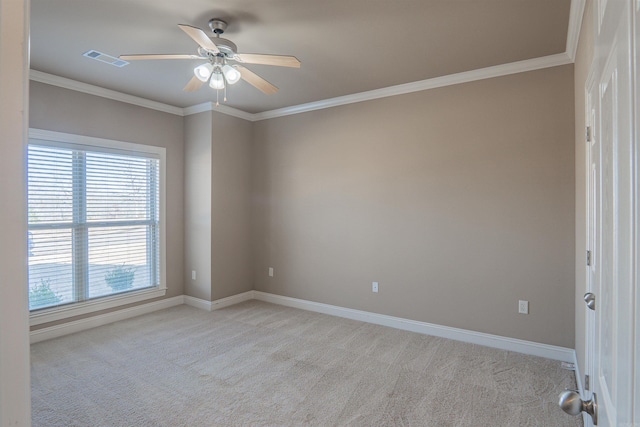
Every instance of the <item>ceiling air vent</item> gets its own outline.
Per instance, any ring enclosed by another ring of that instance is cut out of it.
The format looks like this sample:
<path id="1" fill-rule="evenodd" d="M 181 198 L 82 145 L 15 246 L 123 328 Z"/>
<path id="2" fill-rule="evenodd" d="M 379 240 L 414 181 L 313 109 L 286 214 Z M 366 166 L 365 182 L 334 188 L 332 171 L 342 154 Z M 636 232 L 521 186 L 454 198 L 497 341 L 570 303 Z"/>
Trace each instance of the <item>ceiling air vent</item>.
<path id="1" fill-rule="evenodd" d="M 119 67 L 122 67 L 129 64 L 129 62 L 120 59 L 94 50 L 91 50 L 84 53 L 83 56 L 93 59 Z"/>

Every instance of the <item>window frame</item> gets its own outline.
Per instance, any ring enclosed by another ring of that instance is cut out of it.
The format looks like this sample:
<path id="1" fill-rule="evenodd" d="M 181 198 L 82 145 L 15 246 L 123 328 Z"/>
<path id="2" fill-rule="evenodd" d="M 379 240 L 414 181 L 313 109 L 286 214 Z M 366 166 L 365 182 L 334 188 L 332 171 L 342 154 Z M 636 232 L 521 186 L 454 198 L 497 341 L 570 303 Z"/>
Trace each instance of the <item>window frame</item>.
<path id="1" fill-rule="evenodd" d="M 134 155 L 138 154 L 144 156 L 152 155 L 158 157 L 159 161 L 159 265 L 160 276 L 157 287 L 147 288 L 98 298 L 55 307 L 39 309 L 30 313 L 30 325 L 37 325 L 65 319 L 155 298 L 166 296 L 166 187 L 166 148 L 128 142 L 30 128 L 29 133 L 29 143 L 45 142 L 62 148 L 95 149 L 102 152 L 120 152 L 124 151 Z"/>

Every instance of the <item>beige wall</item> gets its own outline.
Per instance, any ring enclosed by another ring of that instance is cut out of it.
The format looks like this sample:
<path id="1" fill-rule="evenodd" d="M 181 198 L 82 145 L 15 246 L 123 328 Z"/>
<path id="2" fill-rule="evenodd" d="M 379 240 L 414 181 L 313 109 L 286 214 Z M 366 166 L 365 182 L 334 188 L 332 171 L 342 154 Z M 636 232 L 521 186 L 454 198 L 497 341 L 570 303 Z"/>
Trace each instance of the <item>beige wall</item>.
<path id="1" fill-rule="evenodd" d="M 212 158 L 211 135 L 211 114 L 207 112 L 185 117 L 184 124 L 185 146 L 185 186 L 184 190 L 185 222 L 184 272 L 185 294 L 191 296 L 209 301 L 211 300 L 211 162 Z M 196 279 L 192 280 L 192 271 L 196 271 Z"/>
<path id="2" fill-rule="evenodd" d="M 210 301 L 252 290 L 250 222 L 250 154 L 252 134 L 252 123 L 213 111 L 185 117 L 185 205 L 186 213 L 185 276 L 185 294 Z M 196 270 L 196 280 L 191 279 L 191 270 Z"/>
<path id="3" fill-rule="evenodd" d="M 27 234 L 26 181 L 26 153 L 28 97 L 28 28 L 29 2 L 20 0 L 0 0 L 0 222 L 3 226 L 0 236 L 0 426 L 29 426 L 31 421 L 30 411 L 31 401 L 30 395 L 29 330 L 27 291 L 27 251 L 26 238 Z"/>
<path id="4" fill-rule="evenodd" d="M 180 117 L 33 82 L 31 127 L 149 144 L 167 146 L 169 197 L 168 276 L 169 296 L 184 294 L 211 301 L 252 289 L 471 330 L 568 347 L 574 347 L 574 237 L 574 127 L 573 66 L 568 65 L 252 123 L 215 112 Z M 517 314 L 518 299 L 530 300 L 530 315 Z M 380 293 L 371 293 L 371 281 L 380 281 Z M 267 277 L 268 266 L 276 269 L 274 278 Z M 197 280 L 191 280 L 191 270 L 197 270 Z"/>
<path id="5" fill-rule="evenodd" d="M 569 65 L 256 122 L 252 156 L 254 284 L 257 290 L 437 324 L 574 348 L 574 122 L 573 67 Z M 530 301 L 530 315 L 517 314 L 518 299 Z M 379 294 L 371 293 L 371 281 L 380 282 Z M 276 270 L 273 278 L 267 277 L 268 266 Z"/>
<path id="6" fill-rule="evenodd" d="M 182 295 L 184 291 L 183 271 L 184 223 L 183 203 L 184 175 L 183 117 L 178 116 L 129 104 L 32 81 L 30 85 L 30 127 L 54 131 L 163 147 L 166 147 L 166 243 L 167 255 L 166 282 L 168 289 L 165 298 Z M 46 327 L 50 324 L 43 324 L 36 328 Z"/>
<path id="7" fill-rule="evenodd" d="M 585 107 L 585 87 L 593 55 L 593 28 L 594 22 L 592 2 L 586 2 L 586 7 L 583 18 L 574 70 L 575 98 L 575 154 L 576 188 L 575 195 L 576 199 L 575 220 L 576 224 L 575 267 L 576 282 L 575 287 L 575 346 L 578 362 L 581 372 L 585 372 L 585 304 L 583 298 L 587 283 L 585 259 L 586 243 L 586 222 L 587 202 L 586 197 L 587 185 L 586 178 Z"/>
<path id="8" fill-rule="evenodd" d="M 213 112 L 212 116 L 211 139 L 212 148 L 211 199 L 211 221 L 212 225 L 211 252 L 212 284 L 211 291 L 212 301 L 245 292 L 253 289 L 253 281 L 251 261 L 250 210 L 250 177 L 252 129 L 252 123 L 241 119 Z"/>

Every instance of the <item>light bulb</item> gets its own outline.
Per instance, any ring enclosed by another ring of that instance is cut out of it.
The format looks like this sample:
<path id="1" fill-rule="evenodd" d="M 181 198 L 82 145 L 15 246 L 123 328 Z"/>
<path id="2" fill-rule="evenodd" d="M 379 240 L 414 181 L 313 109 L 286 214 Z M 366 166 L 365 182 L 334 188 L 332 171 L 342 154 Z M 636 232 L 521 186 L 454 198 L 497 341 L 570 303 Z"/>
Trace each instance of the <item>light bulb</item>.
<path id="1" fill-rule="evenodd" d="M 200 81 L 205 82 L 208 80 L 211 75 L 213 69 L 213 65 L 209 63 L 206 63 L 199 66 L 198 66 L 194 69 L 194 73 L 195 75 Z"/>
<path id="2" fill-rule="evenodd" d="M 212 74 L 209 82 L 209 86 L 214 89 L 223 89 L 225 86 L 223 74 L 218 70 L 215 70 Z"/>
<path id="3" fill-rule="evenodd" d="M 231 66 L 227 64 L 226 64 L 222 67 L 222 71 L 224 74 L 225 78 L 229 84 L 233 84 L 237 83 L 240 79 L 241 78 L 241 74 L 238 70 Z"/>

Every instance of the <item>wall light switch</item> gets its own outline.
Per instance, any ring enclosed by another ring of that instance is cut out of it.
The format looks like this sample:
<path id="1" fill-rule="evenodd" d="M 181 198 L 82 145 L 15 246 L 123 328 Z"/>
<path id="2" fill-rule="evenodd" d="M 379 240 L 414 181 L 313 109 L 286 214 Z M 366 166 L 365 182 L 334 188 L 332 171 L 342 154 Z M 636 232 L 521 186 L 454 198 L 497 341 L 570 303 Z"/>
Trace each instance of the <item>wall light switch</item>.
<path id="1" fill-rule="evenodd" d="M 269 270 L 268 271 L 269 277 L 273 277 L 274 275 L 274 271 L 273 267 L 269 267 Z"/>
<path id="2" fill-rule="evenodd" d="M 191 278 L 192 280 L 196 280 L 196 271 L 194 270 L 192 270 Z"/>
<path id="3" fill-rule="evenodd" d="M 377 293 L 378 291 L 378 282 L 372 282 L 372 292 Z"/>

